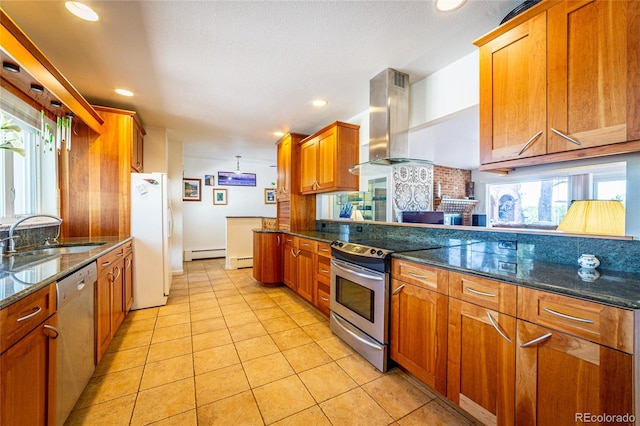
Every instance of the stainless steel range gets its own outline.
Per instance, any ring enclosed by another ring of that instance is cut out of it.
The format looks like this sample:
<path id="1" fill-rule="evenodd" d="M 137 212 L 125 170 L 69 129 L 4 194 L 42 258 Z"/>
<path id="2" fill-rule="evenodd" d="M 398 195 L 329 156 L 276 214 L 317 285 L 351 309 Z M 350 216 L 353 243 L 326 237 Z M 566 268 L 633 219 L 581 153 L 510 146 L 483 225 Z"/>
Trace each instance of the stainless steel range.
<path id="1" fill-rule="evenodd" d="M 403 251 L 416 250 L 415 245 L 404 241 L 385 240 L 385 241 L 366 240 L 348 242 L 337 240 L 331 243 L 332 249 L 330 299 L 330 329 L 382 372 L 387 371 L 388 365 L 390 290 L 390 255 L 395 251 Z"/>

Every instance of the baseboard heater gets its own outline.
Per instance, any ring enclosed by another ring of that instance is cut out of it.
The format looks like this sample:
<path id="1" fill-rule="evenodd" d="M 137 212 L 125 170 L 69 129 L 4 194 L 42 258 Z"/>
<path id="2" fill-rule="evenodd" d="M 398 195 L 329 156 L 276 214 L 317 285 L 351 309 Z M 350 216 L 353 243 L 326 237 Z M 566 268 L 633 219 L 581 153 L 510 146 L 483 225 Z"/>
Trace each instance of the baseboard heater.
<path id="1" fill-rule="evenodd" d="M 226 256 L 226 248 L 219 248 L 215 249 L 211 249 L 189 250 L 184 251 L 184 261 L 190 261 L 199 259 L 220 258 Z"/>
<path id="2" fill-rule="evenodd" d="M 227 257 L 225 267 L 225 269 L 232 269 L 249 268 L 253 267 L 253 256 L 249 257 Z"/>

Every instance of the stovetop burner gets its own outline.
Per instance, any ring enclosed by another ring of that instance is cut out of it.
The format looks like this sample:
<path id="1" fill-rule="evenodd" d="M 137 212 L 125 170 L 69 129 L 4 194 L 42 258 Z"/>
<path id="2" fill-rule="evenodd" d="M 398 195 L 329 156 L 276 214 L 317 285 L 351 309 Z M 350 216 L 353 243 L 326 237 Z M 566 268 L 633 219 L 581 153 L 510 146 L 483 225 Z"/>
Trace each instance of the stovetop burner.
<path id="1" fill-rule="evenodd" d="M 413 241 L 384 239 L 386 240 L 366 239 L 352 239 L 349 241 L 336 240 L 331 243 L 331 247 L 335 250 L 343 253 L 370 258 L 384 259 L 388 257 L 391 253 L 396 252 L 411 251 L 440 248 L 442 245 L 431 243 L 420 243 Z"/>

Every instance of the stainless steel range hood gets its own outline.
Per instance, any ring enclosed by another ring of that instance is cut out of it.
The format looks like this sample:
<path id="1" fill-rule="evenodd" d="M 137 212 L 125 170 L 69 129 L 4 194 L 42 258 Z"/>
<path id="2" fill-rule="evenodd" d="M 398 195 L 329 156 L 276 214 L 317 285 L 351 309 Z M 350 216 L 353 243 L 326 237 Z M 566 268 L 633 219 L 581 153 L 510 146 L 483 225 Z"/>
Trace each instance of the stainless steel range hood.
<path id="1" fill-rule="evenodd" d="M 409 75 L 390 68 L 370 80 L 369 161 L 350 167 L 350 172 L 354 174 L 375 174 L 380 167 L 404 163 L 410 163 L 426 165 L 432 165 L 432 161 L 409 158 L 408 134 L 409 122 Z"/>

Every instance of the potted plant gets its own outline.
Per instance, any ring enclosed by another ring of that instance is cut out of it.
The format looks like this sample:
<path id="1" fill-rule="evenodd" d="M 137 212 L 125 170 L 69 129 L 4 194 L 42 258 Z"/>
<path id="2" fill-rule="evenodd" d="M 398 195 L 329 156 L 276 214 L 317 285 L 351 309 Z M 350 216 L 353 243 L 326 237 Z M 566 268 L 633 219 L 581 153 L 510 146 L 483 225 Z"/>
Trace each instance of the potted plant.
<path id="1" fill-rule="evenodd" d="M 22 140 L 19 134 L 21 132 L 21 128 L 17 124 L 13 123 L 11 118 L 5 119 L 5 115 L 0 115 L 0 131 L 1 135 L 0 144 L 0 148 L 14 152 L 22 156 L 25 156 L 25 151 L 21 146 L 23 145 Z"/>

